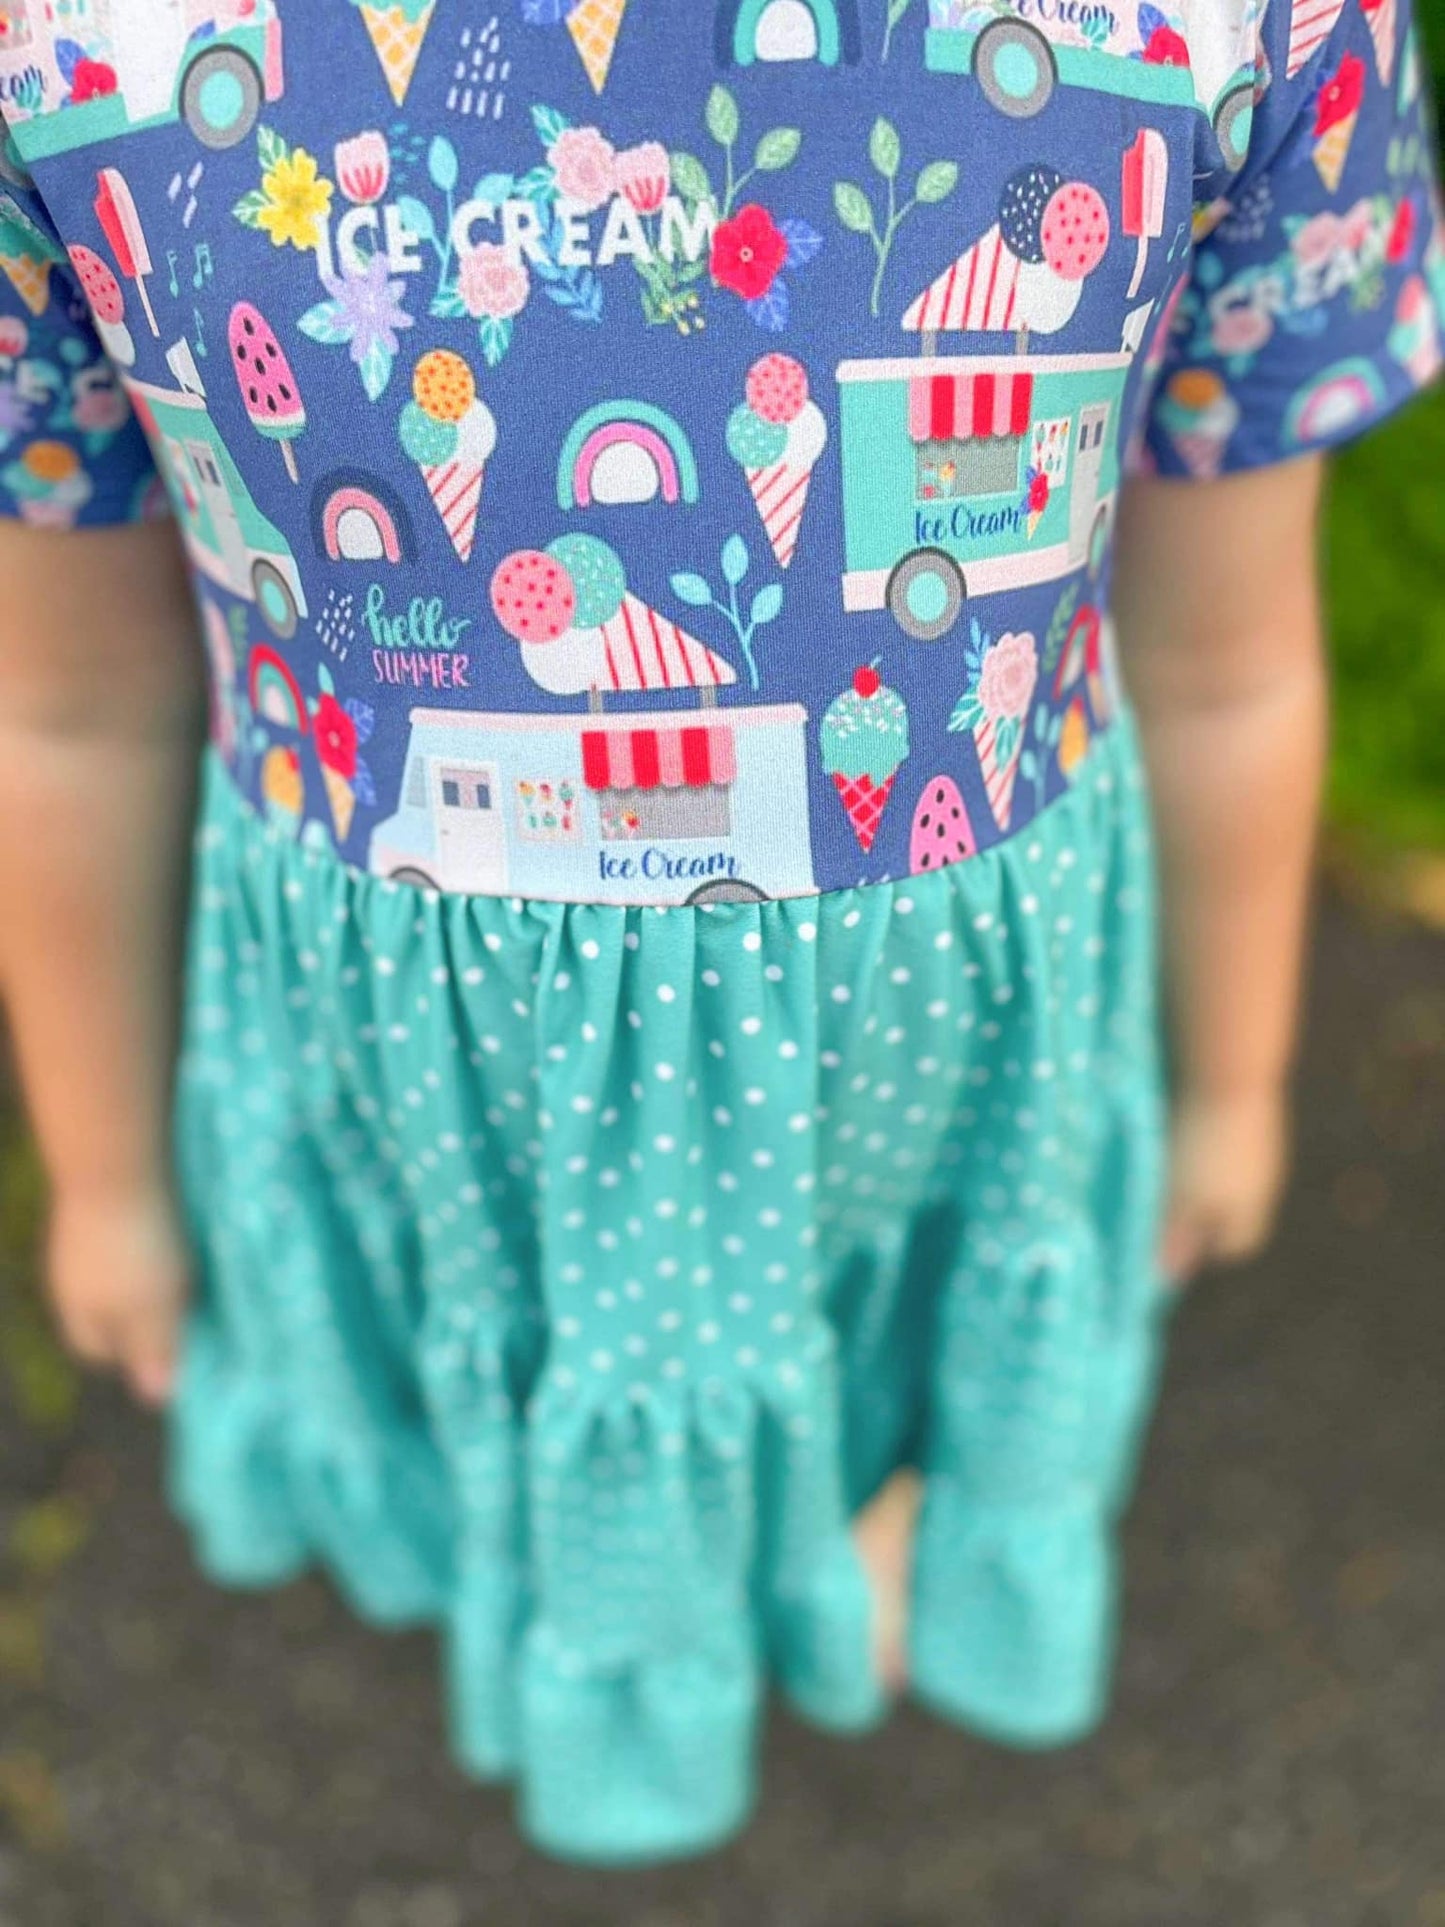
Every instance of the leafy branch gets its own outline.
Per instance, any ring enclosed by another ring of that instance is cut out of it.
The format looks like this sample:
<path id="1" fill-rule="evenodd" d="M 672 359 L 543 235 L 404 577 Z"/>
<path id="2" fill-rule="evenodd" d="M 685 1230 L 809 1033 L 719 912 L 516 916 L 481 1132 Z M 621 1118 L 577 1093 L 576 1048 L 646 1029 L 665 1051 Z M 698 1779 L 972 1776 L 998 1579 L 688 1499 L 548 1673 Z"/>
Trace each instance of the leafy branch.
<path id="1" fill-rule="evenodd" d="M 752 166 L 737 174 L 735 163 L 735 148 L 740 132 L 740 113 L 736 100 L 728 89 L 719 84 L 713 86 L 706 102 L 705 123 L 710 136 L 724 151 L 725 167 L 724 192 L 719 211 L 719 219 L 728 219 L 745 185 L 759 172 L 775 172 L 789 166 L 797 156 L 803 139 L 799 129 L 784 127 L 773 128 L 760 136 L 754 151 Z"/>
<path id="2" fill-rule="evenodd" d="M 883 279 L 894 239 L 901 224 L 917 206 L 936 204 L 953 194 L 960 172 L 955 162 L 935 161 L 928 164 L 918 174 L 911 197 L 900 204 L 897 197 L 897 179 L 902 159 L 901 143 L 896 128 L 881 116 L 874 123 L 869 139 L 869 159 L 887 187 L 881 229 L 867 193 L 853 182 L 841 181 L 834 184 L 833 198 L 836 215 L 847 229 L 870 238 L 877 262 L 870 295 L 870 311 L 875 318 L 880 314 Z"/>
<path id="3" fill-rule="evenodd" d="M 734 533 L 723 545 L 720 559 L 727 595 L 726 604 L 716 597 L 708 580 L 698 573 L 676 572 L 669 578 L 674 594 L 691 607 L 711 607 L 724 616 L 734 631 L 747 668 L 752 689 L 756 692 L 760 687 L 760 674 L 753 652 L 753 637 L 758 628 L 775 620 L 782 608 L 783 589 L 780 583 L 766 584 L 753 595 L 746 620 L 742 614 L 738 591 L 750 568 L 749 552 L 742 538 Z"/>
<path id="4" fill-rule="evenodd" d="M 881 59 L 886 62 L 889 57 L 893 32 L 911 6 L 913 0 L 889 0 L 881 54 Z"/>

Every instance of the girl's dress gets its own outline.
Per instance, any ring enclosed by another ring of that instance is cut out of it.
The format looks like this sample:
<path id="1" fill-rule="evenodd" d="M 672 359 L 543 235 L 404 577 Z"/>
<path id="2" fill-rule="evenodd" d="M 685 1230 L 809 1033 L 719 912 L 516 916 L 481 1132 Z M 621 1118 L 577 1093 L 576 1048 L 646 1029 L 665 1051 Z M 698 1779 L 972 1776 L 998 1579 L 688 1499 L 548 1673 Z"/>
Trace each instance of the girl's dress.
<path id="1" fill-rule="evenodd" d="M 174 1493 L 208 1571 L 227 1584 L 275 1585 L 319 1559 L 368 1619 L 444 1628 L 456 1751 L 476 1774 L 516 1780 L 529 1835 L 558 1854 L 612 1861 L 699 1851 L 744 1820 L 764 1681 L 826 1727 L 861 1728 L 882 1712 L 850 1516 L 902 1465 L 925 1480 L 912 1603 L 912 1690 L 938 1711 L 1011 1744 L 1049 1746 L 1086 1734 L 1104 1711 L 1117 1590 L 1114 1532 L 1154 1384 L 1165 1294 L 1152 1264 L 1163 1150 L 1149 839 L 1136 738 L 1116 677 L 1107 609 L 1111 535 L 1126 469 L 1205 479 L 1344 440 L 1433 375 L 1445 272 L 1419 51 L 1401 0 L 731 0 L 0 0 L 0 101 L 9 130 L 0 195 L 0 502 L 56 529 L 175 513 L 191 558 L 215 695 L 198 862 L 177 1143 L 203 1276 L 174 1417 Z"/>

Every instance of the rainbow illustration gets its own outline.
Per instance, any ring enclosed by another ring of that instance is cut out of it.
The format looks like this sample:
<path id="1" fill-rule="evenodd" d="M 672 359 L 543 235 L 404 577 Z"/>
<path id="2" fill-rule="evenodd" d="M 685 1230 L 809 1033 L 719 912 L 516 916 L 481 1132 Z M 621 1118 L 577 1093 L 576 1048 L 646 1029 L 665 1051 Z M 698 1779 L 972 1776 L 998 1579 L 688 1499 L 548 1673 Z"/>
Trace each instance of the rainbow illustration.
<path id="1" fill-rule="evenodd" d="M 861 27 L 857 0 L 718 0 L 715 22 L 715 56 L 719 65 L 749 66 L 755 62 L 816 61 L 824 65 L 856 64 L 861 55 Z"/>
<path id="2" fill-rule="evenodd" d="M 308 733 L 309 723 L 306 702 L 296 678 L 285 660 L 269 646 L 257 644 L 250 651 L 247 673 L 248 696 L 254 714 L 274 726 L 291 729 L 301 734 Z"/>
<path id="3" fill-rule="evenodd" d="M 1286 413 L 1282 434 L 1285 446 L 1301 447 L 1330 441 L 1369 419 L 1383 405 L 1385 394 L 1379 371 L 1370 361 L 1354 356 L 1323 370 L 1294 394 Z"/>
<path id="4" fill-rule="evenodd" d="M 556 496 L 562 509 L 645 504 L 659 498 L 666 504 L 694 504 L 699 496 L 698 468 L 689 439 L 671 414 L 649 403 L 622 398 L 592 406 L 574 422 L 559 453 Z"/>

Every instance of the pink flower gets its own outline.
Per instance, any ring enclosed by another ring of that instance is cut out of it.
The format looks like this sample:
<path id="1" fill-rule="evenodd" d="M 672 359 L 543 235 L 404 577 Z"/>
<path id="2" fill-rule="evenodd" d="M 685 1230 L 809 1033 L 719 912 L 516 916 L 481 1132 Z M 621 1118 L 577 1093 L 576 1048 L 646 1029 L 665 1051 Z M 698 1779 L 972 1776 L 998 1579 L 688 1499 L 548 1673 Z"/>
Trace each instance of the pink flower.
<path id="1" fill-rule="evenodd" d="M 357 733 L 355 724 L 351 717 L 330 694 L 322 694 L 317 701 L 314 713 L 313 735 L 318 757 L 324 767 L 349 781 L 355 776 L 357 762 Z"/>
<path id="2" fill-rule="evenodd" d="M 22 318 L 0 315 L 0 357 L 17 358 L 24 354 L 28 343 L 28 326 Z"/>
<path id="3" fill-rule="evenodd" d="M 985 712 L 994 719 L 1021 718 L 1027 713 L 1037 680 L 1038 664 L 1034 637 L 1028 633 L 1008 633 L 1001 636 L 984 655 L 979 679 L 978 698 Z"/>
<path id="4" fill-rule="evenodd" d="M 670 186 L 670 163 L 667 151 L 659 142 L 646 142 L 615 155 L 614 172 L 615 185 L 635 211 L 643 215 L 654 212 L 661 207 Z"/>
<path id="5" fill-rule="evenodd" d="M 1344 248 L 1357 253 L 1368 245 L 1376 230 L 1377 222 L 1374 208 L 1370 199 L 1362 198 L 1341 217 L 1341 243 Z"/>
<path id="6" fill-rule="evenodd" d="M 1225 309 L 1213 318 L 1210 337 L 1212 349 L 1222 355 L 1250 354 L 1258 350 L 1270 339 L 1274 330 L 1273 319 L 1265 309 L 1244 303 Z"/>
<path id="7" fill-rule="evenodd" d="M 336 144 L 334 151 L 336 173 L 343 195 L 356 204 L 374 204 L 382 199 L 390 180 L 390 155 L 385 135 L 376 131 L 368 131 Z"/>
<path id="8" fill-rule="evenodd" d="M 616 154 L 613 147 L 596 128 L 568 128 L 560 134 L 548 152 L 559 193 L 583 212 L 590 212 L 602 207 L 614 192 Z"/>
<path id="9" fill-rule="evenodd" d="M 504 247 L 496 243 L 482 243 L 462 258 L 458 275 L 458 290 L 468 314 L 476 318 L 507 319 L 519 313 L 526 304 L 531 289 L 526 267 L 511 257 Z"/>
<path id="10" fill-rule="evenodd" d="M 72 69 L 70 100 L 71 104 L 82 104 L 93 99 L 116 93 L 118 83 L 115 69 L 105 62 L 82 56 Z"/>
<path id="11" fill-rule="evenodd" d="M 1296 259 L 1302 267 L 1318 266 L 1329 260 L 1342 244 L 1342 227 L 1338 215 L 1322 210 L 1293 235 L 1292 246 Z"/>

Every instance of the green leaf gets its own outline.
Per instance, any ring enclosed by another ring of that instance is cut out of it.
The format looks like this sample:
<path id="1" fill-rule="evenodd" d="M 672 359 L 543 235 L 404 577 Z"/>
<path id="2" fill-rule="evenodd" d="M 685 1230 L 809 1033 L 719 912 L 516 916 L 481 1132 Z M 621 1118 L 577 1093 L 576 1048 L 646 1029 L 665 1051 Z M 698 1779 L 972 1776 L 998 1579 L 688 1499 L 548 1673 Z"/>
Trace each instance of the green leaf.
<path id="1" fill-rule="evenodd" d="M 866 196 L 858 186 L 849 182 L 838 182 L 834 184 L 833 196 L 835 211 L 846 228 L 861 234 L 870 234 L 874 231 L 872 211 Z"/>
<path id="2" fill-rule="evenodd" d="M 958 182 L 959 170 L 955 162 L 937 161 L 924 167 L 919 175 L 915 189 L 915 197 L 919 202 L 927 204 L 940 202 L 953 192 Z"/>
<path id="3" fill-rule="evenodd" d="M 675 151 L 670 156 L 672 184 L 674 189 L 684 201 L 697 202 L 716 199 L 706 168 L 697 157 L 686 151 Z"/>
<path id="4" fill-rule="evenodd" d="M 897 131 L 889 121 L 880 116 L 874 123 L 869 140 L 869 157 L 876 171 L 886 179 L 891 180 L 896 177 L 901 160 L 901 145 Z"/>
<path id="5" fill-rule="evenodd" d="M 713 139 L 723 147 L 730 147 L 738 137 L 740 118 L 737 104 L 730 92 L 719 84 L 715 84 L 709 93 L 705 111 L 706 126 Z"/>
<path id="6" fill-rule="evenodd" d="M 702 576 L 691 572 L 678 572 L 671 575 L 670 581 L 673 592 L 683 602 L 695 607 L 706 607 L 712 603 L 711 585 Z"/>
<path id="7" fill-rule="evenodd" d="M 783 602 L 783 586 L 778 583 L 770 583 L 760 589 L 753 599 L 749 618 L 751 626 L 757 626 L 771 622 L 780 613 Z"/>
<path id="8" fill-rule="evenodd" d="M 432 241 L 436 239 L 436 229 L 434 219 L 428 207 L 417 196 L 401 195 L 395 204 L 398 215 L 408 231 L 422 241 Z"/>
<path id="9" fill-rule="evenodd" d="M 801 130 L 779 126 L 765 133 L 758 142 L 754 156 L 754 165 L 761 171 L 776 171 L 790 165 L 799 152 L 802 139 Z"/>
<path id="10" fill-rule="evenodd" d="M 735 534 L 728 537 L 721 552 L 721 567 L 725 579 L 732 587 L 738 584 L 745 578 L 749 564 L 749 558 L 747 548 L 741 537 Z"/>
<path id="11" fill-rule="evenodd" d="M 308 309 L 298 320 L 297 325 L 301 332 L 309 338 L 324 345 L 337 345 L 347 343 L 352 337 L 353 329 L 337 301 L 325 300 Z"/>
<path id="12" fill-rule="evenodd" d="M 890 31 L 897 25 L 910 6 L 912 0 L 890 0 L 887 16 L 887 26 Z"/>
<path id="13" fill-rule="evenodd" d="M 253 228 L 260 228 L 260 213 L 269 206 L 268 198 L 259 189 L 248 192 L 236 203 L 232 211 L 235 218 L 243 224 Z"/>
<path id="14" fill-rule="evenodd" d="M 433 182 L 444 193 L 455 188 L 458 177 L 458 161 L 456 152 L 451 143 L 442 135 L 437 135 L 431 141 L 428 152 L 428 171 Z"/>
<path id="15" fill-rule="evenodd" d="M 263 172 L 268 171 L 288 157 L 290 150 L 288 144 L 275 130 L 263 125 L 258 127 L 257 136 L 258 155 Z"/>
<path id="16" fill-rule="evenodd" d="M 364 389 L 369 400 L 376 401 L 385 391 L 389 383 L 393 366 L 393 355 L 381 341 L 374 341 L 369 344 L 363 357 L 358 365 Z"/>
<path id="17" fill-rule="evenodd" d="M 334 695 L 335 691 L 335 685 L 334 680 L 325 664 L 320 664 L 317 670 L 317 677 L 318 685 L 325 694 Z"/>

